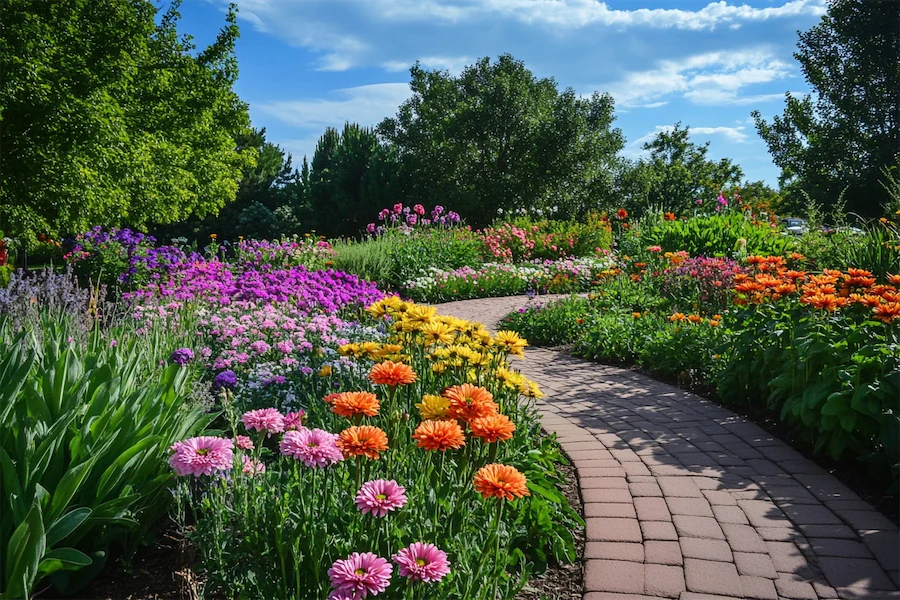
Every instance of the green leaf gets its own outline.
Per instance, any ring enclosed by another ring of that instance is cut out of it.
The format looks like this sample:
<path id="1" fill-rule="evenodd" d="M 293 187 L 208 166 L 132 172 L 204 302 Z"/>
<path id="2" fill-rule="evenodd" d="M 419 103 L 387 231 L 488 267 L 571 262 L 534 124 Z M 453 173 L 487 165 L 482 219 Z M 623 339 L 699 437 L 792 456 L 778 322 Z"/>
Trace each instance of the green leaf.
<path id="1" fill-rule="evenodd" d="M 48 575 L 60 570 L 77 570 L 82 568 L 91 564 L 92 560 L 85 554 L 73 548 L 60 548 L 47 553 L 44 558 L 40 563 L 38 569 L 41 575 Z"/>
<path id="2" fill-rule="evenodd" d="M 838 394 L 832 394 L 821 410 L 821 414 L 833 415 L 838 416 L 851 409 L 850 406 L 850 401 L 846 396 Z"/>
<path id="3" fill-rule="evenodd" d="M 18 526 L 11 537 L 7 546 L 6 569 L 6 576 L 7 588 L 5 592 L 6 597 L 16 598 L 28 595 L 35 582 L 39 563 L 46 550 L 46 542 L 43 521 L 39 502 L 35 501 L 24 522 Z"/>
<path id="4" fill-rule="evenodd" d="M 92 509 L 85 507 L 79 507 L 70 511 L 56 520 L 48 529 L 46 533 L 46 542 L 48 547 L 52 547 L 62 541 L 85 521 L 91 515 Z"/>
<path id="5" fill-rule="evenodd" d="M 75 466 L 70 466 L 60 481 L 53 493 L 50 509 L 47 515 L 48 520 L 55 520 L 66 508 L 68 504 L 91 471 L 97 459 L 97 454 L 88 460 Z"/>

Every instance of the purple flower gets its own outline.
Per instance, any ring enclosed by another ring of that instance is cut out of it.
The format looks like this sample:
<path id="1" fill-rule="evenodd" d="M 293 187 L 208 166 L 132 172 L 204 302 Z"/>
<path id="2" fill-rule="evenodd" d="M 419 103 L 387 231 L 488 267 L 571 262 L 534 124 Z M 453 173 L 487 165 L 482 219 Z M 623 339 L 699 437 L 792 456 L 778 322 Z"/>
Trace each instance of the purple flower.
<path id="1" fill-rule="evenodd" d="M 174 350 L 169 358 L 171 362 L 180 366 L 183 366 L 194 360 L 194 353 L 190 348 L 185 347 Z"/>
<path id="2" fill-rule="evenodd" d="M 223 388 L 230 389 L 234 389 L 237 383 L 237 376 L 232 370 L 226 370 L 221 372 L 214 378 L 213 387 L 216 391 Z"/>

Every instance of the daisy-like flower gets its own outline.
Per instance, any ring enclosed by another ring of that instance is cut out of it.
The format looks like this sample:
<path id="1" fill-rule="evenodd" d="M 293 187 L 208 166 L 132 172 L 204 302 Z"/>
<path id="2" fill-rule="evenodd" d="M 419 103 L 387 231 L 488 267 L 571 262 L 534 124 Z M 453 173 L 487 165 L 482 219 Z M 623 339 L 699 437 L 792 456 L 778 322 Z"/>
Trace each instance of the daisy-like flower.
<path id="1" fill-rule="evenodd" d="M 273 408 L 262 409 L 245 412 L 242 416 L 242 422 L 248 431 L 253 430 L 261 432 L 267 432 L 269 436 L 275 433 L 280 433 L 285 430 L 284 417 L 280 412 Z"/>
<path id="2" fill-rule="evenodd" d="M 358 509 L 364 514 L 370 514 L 376 517 L 385 517 L 387 513 L 403 507 L 407 503 L 406 490 L 395 481 L 380 479 L 364 483 L 355 498 L 355 503 Z"/>
<path id="3" fill-rule="evenodd" d="M 449 417 L 467 422 L 474 419 L 483 417 L 498 413 L 498 406 L 493 400 L 492 394 L 486 389 L 468 383 L 460 385 L 453 386 L 444 391 L 443 396 L 451 401 L 447 413 Z"/>
<path id="4" fill-rule="evenodd" d="M 238 435 L 236 439 L 236 446 L 241 449 L 246 450 L 254 449 L 254 445 L 251 439 L 247 436 Z"/>
<path id="5" fill-rule="evenodd" d="M 450 564 L 447 559 L 446 553 L 429 543 L 415 542 L 392 557 L 393 561 L 398 565 L 399 576 L 406 577 L 411 581 L 419 581 L 427 583 L 437 582 L 444 578 L 450 571 Z"/>
<path id="6" fill-rule="evenodd" d="M 328 575 L 335 593 L 357 598 L 366 598 L 368 594 L 377 595 L 386 590 L 389 585 L 393 568 L 388 561 L 372 553 L 353 553 L 346 559 L 335 561 L 328 571 Z"/>
<path id="7" fill-rule="evenodd" d="M 324 468 L 335 464 L 343 460 L 343 456 L 336 443 L 337 435 L 318 429 L 304 429 L 289 431 L 285 434 L 280 444 L 280 450 L 281 454 L 292 457 L 304 463 L 308 468 Z"/>
<path id="8" fill-rule="evenodd" d="M 436 322 L 431 322 L 426 324 L 421 328 L 420 332 L 423 336 L 426 342 L 430 344 L 452 344 L 456 336 L 455 329 L 446 323 Z"/>
<path id="9" fill-rule="evenodd" d="M 364 456 L 374 460 L 379 458 L 379 452 L 388 450 L 388 440 L 384 431 L 374 426 L 366 425 L 362 426 L 353 426 L 346 429 L 339 434 L 336 443 L 345 458 Z"/>
<path id="10" fill-rule="evenodd" d="M 221 471 L 227 471 L 233 469 L 233 450 L 234 444 L 231 439 L 208 436 L 201 436 L 178 442 L 172 446 L 173 453 L 168 462 L 177 475 L 181 476 L 192 475 L 196 477 L 203 475 L 208 475 Z"/>
<path id="11" fill-rule="evenodd" d="M 457 421 L 453 420 L 427 420 L 419 424 L 411 438 L 417 440 L 417 446 L 426 450 L 432 450 L 445 451 L 449 449 L 457 449 L 465 446 L 465 438 L 462 430 Z"/>
<path id="12" fill-rule="evenodd" d="M 425 420 L 441 420 L 447 418 L 447 412 L 450 405 L 450 400 L 441 396 L 435 395 L 424 395 L 421 403 L 416 404 L 421 416 Z"/>
<path id="13" fill-rule="evenodd" d="M 501 414 L 497 414 L 472 420 L 469 425 L 474 436 L 480 438 L 486 443 L 495 443 L 501 440 L 508 440 L 512 438 L 515 430 L 515 424 L 505 415 Z"/>
<path id="14" fill-rule="evenodd" d="M 494 463 L 483 467 L 476 472 L 474 479 L 474 487 L 485 499 L 493 497 L 510 500 L 519 497 L 530 495 L 525 476 L 514 467 L 500 464 Z"/>
<path id="15" fill-rule="evenodd" d="M 499 331 L 494 339 L 495 345 L 505 349 L 510 354 L 518 356 L 524 356 L 524 348 L 528 346 L 527 340 L 521 338 L 517 332 L 511 331 Z"/>
<path id="16" fill-rule="evenodd" d="M 410 366 L 403 363 L 396 363 L 392 361 L 384 361 L 373 366 L 370 371 L 369 378 L 374 384 L 396 387 L 402 385 L 407 385 L 416 381 L 417 375 Z"/>
<path id="17" fill-rule="evenodd" d="M 362 415 L 373 417 L 378 414 L 380 407 L 380 403 L 376 396 L 369 392 L 344 392 L 337 395 L 332 402 L 332 411 L 340 416 L 347 418 L 351 418 Z"/>
<path id="18" fill-rule="evenodd" d="M 243 454 L 242 459 L 242 472 L 251 476 L 260 473 L 266 472 L 266 465 L 261 461 L 254 460 Z"/>
<path id="19" fill-rule="evenodd" d="M 305 413 L 302 409 L 297 411 L 288 413 L 284 418 L 284 425 L 285 431 L 297 430 L 303 427 L 303 420 L 305 416 Z"/>

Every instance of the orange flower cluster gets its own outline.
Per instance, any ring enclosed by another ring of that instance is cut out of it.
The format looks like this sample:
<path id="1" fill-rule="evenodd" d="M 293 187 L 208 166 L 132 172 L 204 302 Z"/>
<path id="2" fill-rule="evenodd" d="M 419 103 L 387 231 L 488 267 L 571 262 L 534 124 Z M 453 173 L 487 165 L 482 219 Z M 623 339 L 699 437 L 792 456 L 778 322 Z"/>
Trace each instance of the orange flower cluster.
<path id="1" fill-rule="evenodd" d="M 498 405 L 493 400 L 493 396 L 487 389 L 466 383 L 448 388 L 442 395 L 451 401 L 446 414 L 451 418 L 470 423 L 472 420 L 497 414 L 499 409 Z"/>
<path id="2" fill-rule="evenodd" d="M 669 321 L 674 323 L 686 321 L 693 324 L 700 324 L 704 322 L 704 317 L 696 314 L 687 315 L 677 312 L 668 317 Z M 715 327 L 719 326 L 721 319 L 721 315 L 715 315 L 711 318 L 705 320 L 711 327 Z M 632 313 L 639 317 L 641 313 Z"/>
<path id="3" fill-rule="evenodd" d="M 388 440 L 384 431 L 377 427 L 365 425 L 367 426 L 353 426 L 346 429 L 339 434 L 336 444 L 341 451 L 345 458 L 364 456 L 374 460 L 379 458 L 379 452 L 388 450 Z"/>
<path id="4" fill-rule="evenodd" d="M 863 269 L 849 268 L 845 271 L 826 269 L 819 275 L 788 269 L 784 258 L 775 256 L 750 256 L 748 261 L 755 271 L 752 275 L 741 274 L 734 277 L 734 289 L 738 294 L 735 304 L 764 303 L 799 295 L 799 302 L 816 309 L 831 312 L 856 304 L 871 309 L 875 319 L 888 323 L 900 317 L 900 298 L 896 285 L 900 284 L 900 276 L 888 274 L 889 284 L 879 284 L 872 273 Z M 802 255 L 790 255 L 790 259 L 803 260 Z"/>
<path id="5" fill-rule="evenodd" d="M 410 366 L 403 363 L 396 363 L 392 361 L 386 361 L 375 365 L 370 369 L 369 378 L 375 384 L 393 387 L 410 384 L 416 381 L 417 375 Z"/>

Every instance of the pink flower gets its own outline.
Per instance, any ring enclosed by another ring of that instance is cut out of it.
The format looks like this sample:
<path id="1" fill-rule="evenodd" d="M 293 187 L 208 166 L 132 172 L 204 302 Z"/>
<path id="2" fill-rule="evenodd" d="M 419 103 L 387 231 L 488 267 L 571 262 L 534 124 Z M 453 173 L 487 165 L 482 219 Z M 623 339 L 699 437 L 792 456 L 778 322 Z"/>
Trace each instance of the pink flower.
<path id="1" fill-rule="evenodd" d="M 233 441 L 229 439 L 209 436 L 202 436 L 175 443 L 170 449 L 173 453 L 168 462 L 178 476 L 194 475 L 196 477 L 203 475 L 209 475 L 218 471 L 226 471 L 233 468 Z"/>
<path id="2" fill-rule="evenodd" d="M 388 513 L 404 506 L 407 502 L 404 488 L 392 480 L 379 479 L 364 483 L 357 494 L 355 501 L 357 508 L 364 514 L 371 514 L 377 517 L 384 517 Z"/>
<path id="3" fill-rule="evenodd" d="M 382 592 L 388 587 L 393 569 L 388 561 L 372 553 L 353 553 L 346 560 L 336 560 L 328 571 L 328 575 L 335 592 L 353 597 L 366 598 L 368 594 L 377 595 Z"/>
<path id="4" fill-rule="evenodd" d="M 250 348 L 259 354 L 263 354 L 269 351 L 270 347 L 266 342 L 262 340 L 258 340 L 250 344 Z"/>
<path id="5" fill-rule="evenodd" d="M 417 204 L 413 206 L 413 211 L 419 215 L 424 215 L 425 213 L 425 209 L 421 204 Z"/>
<path id="6" fill-rule="evenodd" d="M 236 444 L 238 448 L 245 450 L 253 449 L 254 445 L 252 441 L 248 436 L 244 436 L 238 435 Z"/>
<path id="7" fill-rule="evenodd" d="M 402 212 L 403 207 L 402 203 L 396 203 L 393 207 L 393 211 L 398 214 Z"/>
<path id="8" fill-rule="evenodd" d="M 241 456 L 243 465 L 242 472 L 251 476 L 260 473 L 266 472 L 266 465 L 261 461 L 254 460 L 245 455 Z"/>
<path id="9" fill-rule="evenodd" d="M 242 421 L 248 431 L 252 430 L 268 432 L 269 436 L 274 433 L 279 433 L 283 432 L 285 428 L 283 415 L 273 408 L 268 408 L 249 411 L 242 415 Z"/>
<path id="10" fill-rule="evenodd" d="M 118 346 L 118 341 L 114 339 L 109 342 L 109 346 L 110 348 L 114 348 Z"/>
<path id="11" fill-rule="evenodd" d="M 288 431 L 284 436 L 280 444 L 280 451 L 283 455 L 290 456 L 304 463 L 307 467 L 316 468 L 322 468 L 333 465 L 343 460 L 343 456 L 336 443 L 338 436 L 320 429 L 307 429 L 303 428 L 295 431 Z"/>
<path id="12" fill-rule="evenodd" d="M 398 572 L 400 576 L 406 577 L 413 581 L 421 581 L 426 583 L 437 582 L 447 575 L 450 571 L 446 553 L 429 543 L 416 542 L 401 550 L 391 558 L 398 566 Z"/>
<path id="13" fill-rule="evenodd" d="M 303 419 L 305 415 L 305 411 L 299 409 L 298 411 L 289 413 L 284 417 L 284 425 L 286 431 L 302 429 L 303 425 Z"/>

